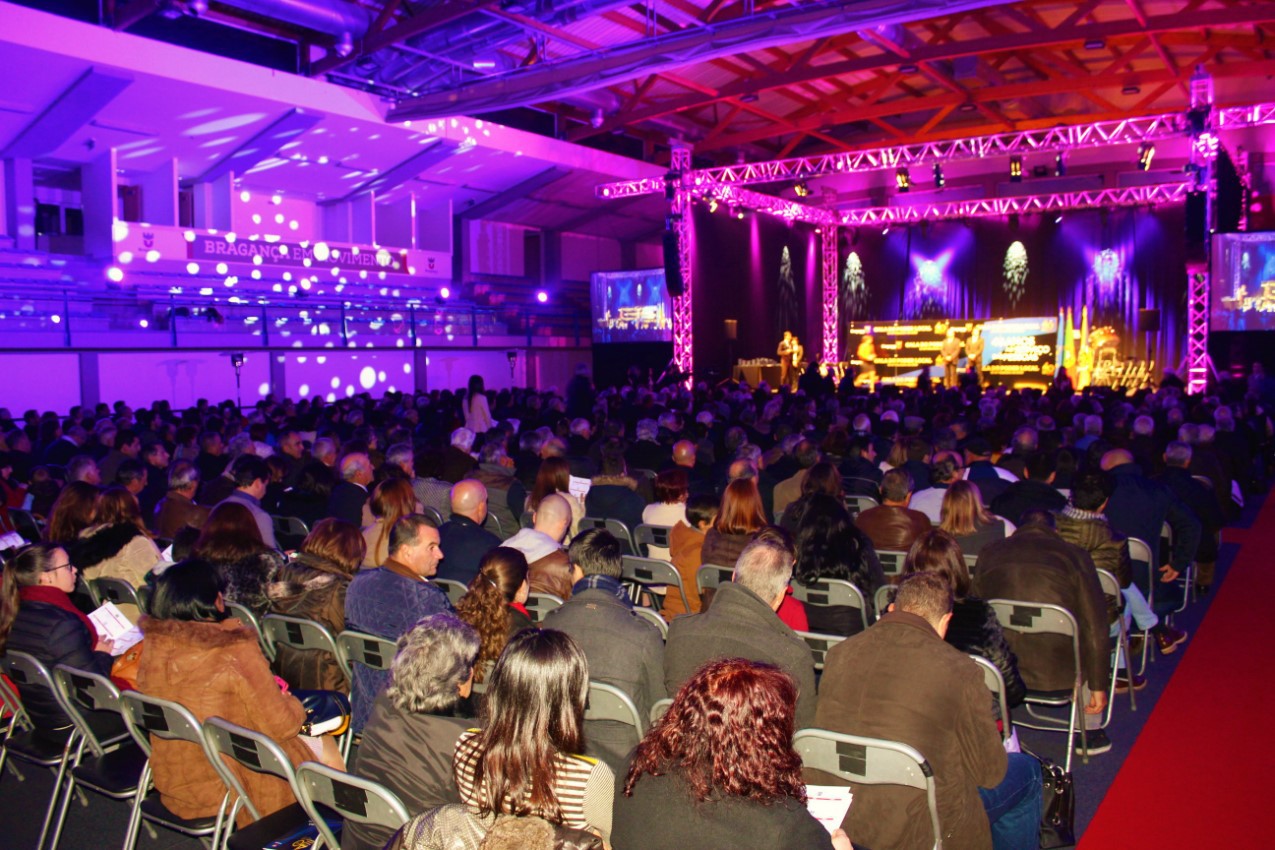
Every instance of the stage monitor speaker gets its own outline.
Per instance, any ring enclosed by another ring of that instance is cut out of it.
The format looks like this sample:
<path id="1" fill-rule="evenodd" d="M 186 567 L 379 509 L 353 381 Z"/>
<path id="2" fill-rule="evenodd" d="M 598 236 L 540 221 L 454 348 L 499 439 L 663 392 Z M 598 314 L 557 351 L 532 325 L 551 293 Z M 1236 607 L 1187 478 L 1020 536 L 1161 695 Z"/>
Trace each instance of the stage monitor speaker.
<path id="1" fill-rule="evenodd" d="M 1138 331 L 1146 333 L 1158 333 L 1160 330 L 1160 309 L 1140 309 L 1138 316 Z"/>
<path id="2" fill-rule="evenodd" d="M 725 338 L 730 341 L 736 341 L 737 337 L 738 323 L 736 319 L 724 319 Z"/>
<path id="3" fill-rule="evenodd" d="M 1185 207 L 1186 229 L 1187 244 L 1203 244 L 1207 238 L 1207 194 L 1202 191 L 1194 191 L 1187 194 Z"/>
<path id="4" fill-rule="evenodd" d="M 676 232 L 671 230 L 666 230 L 663 234 L 663 249 L 664 267 L 666 278 L 666 287 L 670 297 L 680 297 L 684 292 L 684 282 L 681 275 L 678 240 Z"/>

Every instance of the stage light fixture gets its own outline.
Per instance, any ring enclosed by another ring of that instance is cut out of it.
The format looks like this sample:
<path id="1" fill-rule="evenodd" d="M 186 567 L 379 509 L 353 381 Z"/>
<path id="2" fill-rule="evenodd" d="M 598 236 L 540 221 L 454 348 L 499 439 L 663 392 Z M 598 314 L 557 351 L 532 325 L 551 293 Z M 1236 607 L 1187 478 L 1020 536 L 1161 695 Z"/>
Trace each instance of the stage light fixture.
<path id="1" fill-rule="evenodd" d="M 910 190 L 911 183 L 909 170 L 905 167 L 899 167 L 896 171 L 896 184 L 899 192 L 904 193 Z"/>
<path id="2" fill-rule="evenodd" d="M 1148 171 L 1154 158 L 1156 150 L 1154 143 L 1145 142 L 1140 145 L 1138 152 L 1138 168 L 1142 171 Z"/>
<path id="3" fill-rule="evenodd" d="M 1059 213 L 1054 219 L 1054 224 L 1060 224 L 1063 219 L 1063 214 Z"/>
<path id="4" fill-rule="evenodd" d="M 811 194 L 811 190 L 808 184 L 805 180 L 799 180 L 794 184 L 793 189 L 796 196 L 804 198 L 807 197 Z"/>
<path id="5" fill-rule="evenodd" d="M 933 168 L 934 185 L 936 189 L 942 189 L 945 185 L 945 178 L 941 164 L 936 163 Z"/>
<path id="6" fill-rule="evenodd" d="M 1010 182 L 1014 183 L 1018 183 L 1022 182 L 1023 176 L 1023 160 L 1021 155 L 1015 155 L 1010 158 L 1009 169 L 1009 174 Z"/>
<path id="7" fill-rule="evenodd" d="M 708 202 L 708 208 L 710 213 L 715 213 L 719 207 L 719 201 L 715 198 L 710 198 Z"/>
<path id="8" fill-rule="evenodd" d="M 1054 172 L 1055 176 L 1065 176 L 1066 170 L 1065 155 L 1061 151 L 1056 154 Z"/>
<path id="9" fill-rule="evenodd" d="M 541 290 L 536 293 L 536 299 L 539 303 L 543 304 L 547 303 L 548 299 L 548 295 L 546 291 Z"/>

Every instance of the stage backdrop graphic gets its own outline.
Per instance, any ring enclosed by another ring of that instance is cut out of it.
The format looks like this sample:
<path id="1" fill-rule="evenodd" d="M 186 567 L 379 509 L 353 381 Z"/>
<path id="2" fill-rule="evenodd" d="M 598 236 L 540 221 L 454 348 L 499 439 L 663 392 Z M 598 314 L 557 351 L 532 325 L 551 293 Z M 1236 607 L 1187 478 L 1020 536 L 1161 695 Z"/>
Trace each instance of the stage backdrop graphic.
<path id="1" fill-rule="evenodd" d="M 983 371 L 987 383 L 994 385 L 1021 386 L 1043 386 L 1051 382 L 1056 366 L 1056 341 L 1059 320 L 1056 316 L 992 320 L 972 319 L 953 319 L 852 323 L 849 328 L 851 348 L 856 348 L 864 333 L 872 333 L 877 357 L 875 361 L 877 380 L 887 384 L 914 385 L 923 370 L 928 370 L 932 381 L 942 382 L 943 368 L 936 363 L 941 345 L 950 327 L 963 345 L 959 365 L 963 371 L 968 362 L 964 352 L 964 343 L 976 326 L 981 328 L 984 340 Z M 851 361 L 857 368 L 861 363 L 853 357 Z"/>
<path id="2" fill-rule="evenodd" d="M 1212 253 L 1210 322 L 1211 330 L 1224 331 L 1275 330 L 1275 232 L 1215 234 Z"/>
<path id="3" fill-rule="evenodd" d="M 631 271 L 593 272 L 591 277 L 592 338 L 594 343 L 672 342 L 672 304 L 666 288 L 665 273 L 663 268 Z"/>

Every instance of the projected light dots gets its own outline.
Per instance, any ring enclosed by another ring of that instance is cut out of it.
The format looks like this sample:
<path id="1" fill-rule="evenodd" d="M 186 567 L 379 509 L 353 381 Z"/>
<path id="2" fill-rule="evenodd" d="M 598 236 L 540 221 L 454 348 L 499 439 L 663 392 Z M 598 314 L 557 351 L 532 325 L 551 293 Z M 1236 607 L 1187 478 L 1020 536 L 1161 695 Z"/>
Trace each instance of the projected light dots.
<path id="1" fill-rule="evenodd" d="M 1003 263 L 1003 289 L 1009 299 L 1011 307 L 1016 306 L 1025 292 L 1027 276 L 1029 272 L 1027 251 L 1022 241 L 1014 241 L 1007 249 Z"/>

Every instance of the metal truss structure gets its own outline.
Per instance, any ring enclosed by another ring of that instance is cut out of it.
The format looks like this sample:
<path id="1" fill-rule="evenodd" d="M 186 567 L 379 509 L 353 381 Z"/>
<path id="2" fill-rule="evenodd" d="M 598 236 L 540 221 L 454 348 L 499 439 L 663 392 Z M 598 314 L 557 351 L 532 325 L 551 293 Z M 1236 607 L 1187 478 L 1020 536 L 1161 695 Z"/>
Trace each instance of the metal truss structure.
<path id="1" fill-rule="evenodd" d="M 1182 201 L 1195 184 L 1191 181 L 1155 185 L 1044 194 L 1003 198 L 981 199 L 921 206 L 867 208 L 841 213 L 841 222 L 847 225 L 880 225 L 949 219 L 957 219 L 1068 211 L 1069 210 L 1158 205 Z"/>
<path id="2" fill-rule="evenodd" d="M 821 227 L 822 313 L 822 342 L 823 350 L 822 363 L 835 363 L 840 361 L 838 339 L 840 321 L 839 316 L 839 266 L 838 247 L 839 229 L 835 226 Z"/>
<path id="3" fill-rule="evenodd" d="M 1209 325 L 1210 275 L 1208 265 L 1204 263 L 1187 264 L 1188 287 L 1187 294 L 1187 392 L 1191 394 L 1204 393 L 1211 369 L 1208 351 Z"/>
<path id="4" fill-rule="evenodd" d="M 677 240 L 678 259 L 683 288 L 682 294 L 673 299 L 673 326 L 674 360 L 678 369 L 689 376 L 693 374 L 693 280 L 691 248 L 691 236 L 692 232 L 691 213 L 692 196 L 687 186 L 687 175 L 691 166 L 691 152 L 689 148 L 675 147 L 672 152 L 672 175 L 676 175 L 670 207 L 670 224 Z"/>

